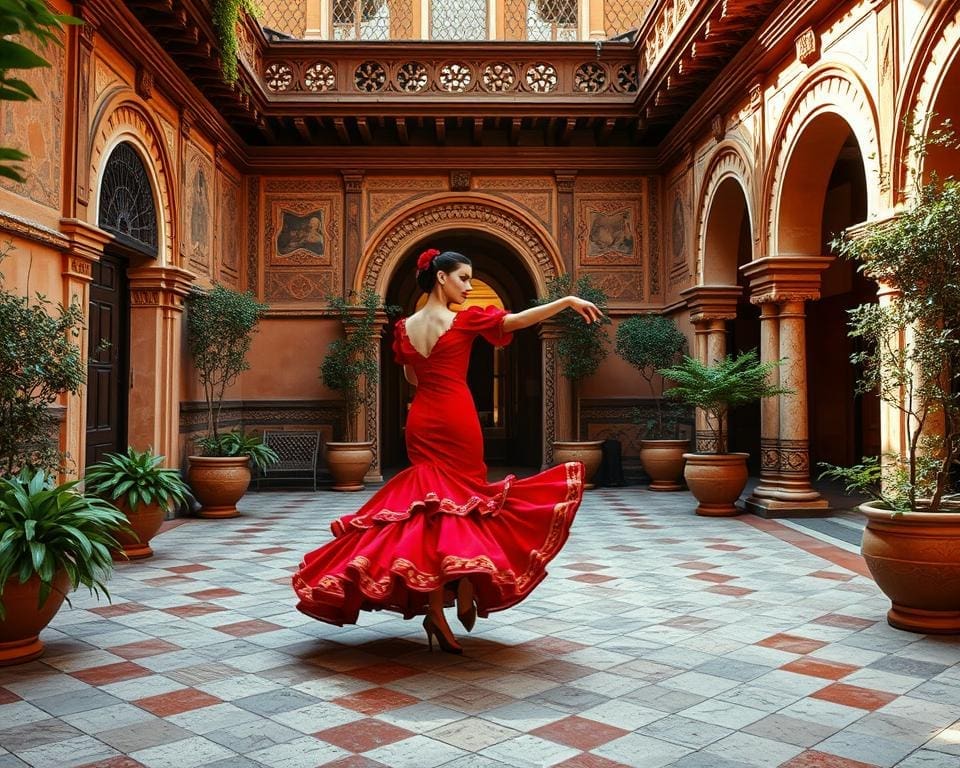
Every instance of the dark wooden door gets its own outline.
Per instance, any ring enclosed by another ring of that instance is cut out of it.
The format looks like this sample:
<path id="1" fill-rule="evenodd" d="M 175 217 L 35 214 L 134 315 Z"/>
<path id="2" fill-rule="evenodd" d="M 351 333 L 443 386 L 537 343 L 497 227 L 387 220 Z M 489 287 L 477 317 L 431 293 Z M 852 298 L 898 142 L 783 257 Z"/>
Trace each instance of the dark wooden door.
<path id="1" fill-rule="evenodd" d="M 93 281 L 90 287 L 90 300 L 88 334 L 89 340 L 87 386 L 86 465 L 98 461 L 105 453 L 125 450 L 127 439 L 127 403 L 129 372 L 129 302 L 125 261 L 117 256 L 106 254 L 93 266 Z"/>

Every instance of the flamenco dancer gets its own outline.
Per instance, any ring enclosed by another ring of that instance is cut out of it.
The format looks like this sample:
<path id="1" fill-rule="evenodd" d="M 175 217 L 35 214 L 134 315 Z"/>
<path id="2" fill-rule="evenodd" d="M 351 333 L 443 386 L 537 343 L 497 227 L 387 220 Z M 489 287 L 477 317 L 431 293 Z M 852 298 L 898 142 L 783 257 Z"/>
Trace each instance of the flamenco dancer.
<path id="1" fill-rule="evenodd" d="M 545 566 L 563 546 L 583 494 L 583 465 L 573 461 L 520 480 L 510 476 L 498 483 L 488 483 L 480 424 L 466 378 L 471 346 L 478 335 L 498 347 L 510 343 L 513 332 L 535 325 L 570 307 L 589 323 L 601 321 L 601 311 L 592 303 L 572 295 L 513 314 L 492 306 L 452 312 L 448 305 L 464 303 L 471 290 L 472 263 L 465 255 L 430 248 L 417 260 L 417 282 L 429 298 L 420 310 L 396 324 L 393 350 L 407 380 L 417 388 L 406 422 L 406 443 L 411 466 L 397 474 L 355 513 L 332 522 L 333 540 L 305 556 L 292 581 L 299 600 L 298 609 L 313 618 L 340 626 L 356 623 L 360 610 L 393 610 L 408 618 L 421 614 L 431 650 L 434 638 L 446 653 L 463 653 L 444 615 L 444 607 L 455 599 L 459 622 L 470 632 L 476 619 L 519 603 L 546 576 Z"/>

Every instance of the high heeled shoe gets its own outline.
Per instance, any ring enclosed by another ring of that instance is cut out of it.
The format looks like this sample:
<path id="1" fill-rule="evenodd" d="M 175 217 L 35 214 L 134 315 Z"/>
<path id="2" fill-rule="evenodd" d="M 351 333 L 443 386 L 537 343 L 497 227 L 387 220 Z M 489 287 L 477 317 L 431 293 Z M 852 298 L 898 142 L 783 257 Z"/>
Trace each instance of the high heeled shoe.
<path id="1" fill-rule="evenodd" d="M 433 638 L 436 637 L 438 644 L 443 651 L 448 653 L 460 655 L 463 653 L 463 648 L 451 637 L 447 637 L 429 614 L 424 617 L 423 626 L 428 638 L 429 649 L 432 653 L 433 647 Z"/>
<path id="2" fill-rule="evenodd" d="M 459 581 L 457 587 L 457 615 L 458 619 L 462 625 L 468 632 L 472 631 L 477 618 L 477 608 L 474 598 L 474 591 L 472 583 L 468 578 L 462 577 Z M 470 607 L 464 609 L 465 605 Z"/>

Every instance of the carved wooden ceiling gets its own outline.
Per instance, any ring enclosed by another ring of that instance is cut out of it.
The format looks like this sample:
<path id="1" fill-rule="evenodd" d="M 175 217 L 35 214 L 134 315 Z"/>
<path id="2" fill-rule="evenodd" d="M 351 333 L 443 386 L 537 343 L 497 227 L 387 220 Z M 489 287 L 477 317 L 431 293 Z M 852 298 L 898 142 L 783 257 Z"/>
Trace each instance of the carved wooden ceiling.
<path id="1" fill-rule="evenodd" d="M 235 85 L 224 84 L 211 16 L 211 0 L 127 0 L 126 4 L 86 0 L 81 4 L 100 18 L 101 29 L 141 27 L 169 56 L 168 66 L 180 71 L 218 111 L 248 147 L 442 146 L 455 147 L 656 147 L 764 23 L 778 2 L 771 0 L 657 0 L 640 29 L 621 40 L 560 43 L 490 42 L 479 43 L 401 42 L 343 42 L 271 39 L 250 19 L 240 27 L 240 75 Z M 142 61 L 147 69 L 159 62 Z"/>

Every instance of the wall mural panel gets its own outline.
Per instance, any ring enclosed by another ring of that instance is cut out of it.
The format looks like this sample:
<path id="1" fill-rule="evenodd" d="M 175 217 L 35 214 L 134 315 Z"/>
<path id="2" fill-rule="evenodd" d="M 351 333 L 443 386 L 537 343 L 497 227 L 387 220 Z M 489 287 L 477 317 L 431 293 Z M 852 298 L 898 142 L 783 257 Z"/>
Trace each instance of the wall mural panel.
<path id="1" fill-rule="evenodd" d="M 222 171 L 219 176 L 220 204 L 218 209 L 219 221 L 218 225 L 219 251 L 219 278 L 222 283 L 234 288 L 239 287 L 241 256 L 241 231 L 238 225 L 241 220 L 241 192 L 239 180 Z"/>
<path id="2" fill-rule="evenodd" d="M 343 208 L 342 193 L 305 193 L 294 195 L 288 191 L 271 193 L 272 184 L 268 181 L 264 212 L 265 221 L 262 242 L 262 250 L 265 256 L 265 299 L 271 302 L 308 302 L 325 304 L 329 294 L 339 292 L 342 279 L 342 228 Z"/>
<path id="3" fill-rule="evenodd" d="M 692 234 L 689 230 L 693 222 L 690 188 L 691 174 L 682 174 L 668 183 L 664 201 L 668 234 L 666 238 L 666 259 L 668 266 L 670 288 L 687 285 L 691 277 L 691 254 L 693 249 Z"/>
<path id="4" fill-rule="evenodd" d="M 443 192 L 448 189 L 448 180 L 446 176 L 422 178 L 398 177 L 382 177 L 368 176 L 366 180 L 366 214 L 368 231 L 373 231 L 388 217 L 406 204 L 411 204 L 427 194 Z"/>
<path id="5" fill-rule="evenodd" d="M 181 241 L 190 268 L 202 275 L 212 276 L 213 228 L 213 164 L 209 156 L 191 142 L 186 145 L 184 186 L 183 229 Z"/>
<path id="6" fill-rule="evenodd" d="M 65 48 L 49 42 L 39 53 L 51 64 L 49 68 L 17 71 L 16 76 L 29 84 L 40 99 L 23 102 L 6 100 L 0 107 L 0 146 L 18 148 L 30 156 L 20 165 L 27 180 L 23 184 L 4 178 L 0 180 L 0 185 L 33 201 L 51 208 L 59 208 L 61 201 L 62 140 L 64 136 L 63 117 L 63 96 L 65 85 Z M 32 49 L 35 44 L 29 40 L 25 43 Z"/>
<path id="7" fill-rule="evenodd" d="M 642 197 L 579 196 L 577 198 L 577 236 L 578 260 L 580 265 L 623 266 L 643 266 L 641 225 Z"/>

